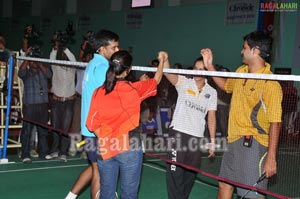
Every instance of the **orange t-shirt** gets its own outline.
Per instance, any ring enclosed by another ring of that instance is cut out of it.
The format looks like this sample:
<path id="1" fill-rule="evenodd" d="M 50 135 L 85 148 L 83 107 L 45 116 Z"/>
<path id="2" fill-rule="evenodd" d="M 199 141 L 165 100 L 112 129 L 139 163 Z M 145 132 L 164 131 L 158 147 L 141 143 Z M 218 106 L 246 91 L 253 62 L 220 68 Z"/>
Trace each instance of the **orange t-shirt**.
<path id="1" fill-rule="evenodd" d="M 148 97 L 156 95 L 157 83 L 155 79 L 150 79 L 146 81 L 140 81 L 132 83 L 127 81 L 118 81 L 115 86 L 114 90 L 110 94 L 105 94 L 105 90 L 104 87 L 100 87 L 94 91 L 92 98 L 89 112 L 86 123 L 88 129 L 93 132 L 100 128 L 100 130 L 97 136 L 99 144 L 101 159 L 108 159 L 121 153 L 129 150 L 129 139 L 128 132 L 139 126 L 140 108 L 140 103 Z"/>

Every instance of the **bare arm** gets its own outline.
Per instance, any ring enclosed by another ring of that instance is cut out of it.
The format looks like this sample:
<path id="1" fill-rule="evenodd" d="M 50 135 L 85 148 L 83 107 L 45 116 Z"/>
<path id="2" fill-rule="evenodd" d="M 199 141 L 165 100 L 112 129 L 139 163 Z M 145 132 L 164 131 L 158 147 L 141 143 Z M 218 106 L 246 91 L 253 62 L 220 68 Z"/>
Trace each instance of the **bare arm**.
<path id="1" fill-rule="evenodd" d="M 209 150 L 209 157 L 213 157 L 214 155 L 215 150 L 214 147 L 215 142 L 216 128 L 216 112 L 215 110 L 211 110 L 209 111 L 208 112 L 208 127 L 210 135 L 211 143 L 213 147 L 212 146 Z"/>
<path id="2" fill-rule="evenodd" d="M 172 85 L 175 86 L 177 84 L 178 80 L 178 75 L 176 74 L 168 73 L 164 73 L 165 76 Z M 165 67 L 163 68 L 170 68 L 170 65 L 168 59 L 166 63 L 165 61 Z"/>
<path id="3" fill-rule="evenodd" d="M 165 66 L 165 62 L 169 61 L 168 60 L 168 54 L 166 52 L 162 51 L 161 50 L 158 54 L 158 56 L 159 64 L 156 72 L 154 78 L 157 82 L 157 84 L 159 84 L 162 78 L 163 73 L 163 69 Z"/>
<path id="4" fill-rule="evenodd" d="M 25 70 L 27 68 L 28 62 L 27 60 L 24 60 L 20 66 L 20 69 Z"/>
<path id="5" fill-rule="evenodd" d="M 207 48 L 200 50 L 200 54 L 201 54 L 203 58 L 203 62 L 205 67 L 208 71 L 216 71 L 216 70 L 213 64 L 213 55 L 211 49 Z M 223 90 L 225 90 L 224 87 L 227 80 L 226 78 L 216 77 L 214 76 L 212 77 L 214 81 L 217 85 L 217 86 Z"/>
<path id="6" fill-rule="evenodd" d="M 270 177 L 277 173 L 277 166 L 276 157 L 278 144 L 281 126 L 281 123 L 270 123 L 269 142 L 268 153 L 264 167 L 264 172 L 266 173 L 266 177 Z"/>
<path id="7" fill-rule="evenodd" d="M 97 129 L 93 132 L 98 139 L 100 137 L 98 136 L 100 132 L 101 128 L 101 127 Z"/>
<path id="8" fill-rule="evenodd" d="M 84 51 L 86 47 L 87 41 L 85 41 L 81 44 L 78 57 L 78 61 L 80 62 L 84 61 L 83 60 Z"/>

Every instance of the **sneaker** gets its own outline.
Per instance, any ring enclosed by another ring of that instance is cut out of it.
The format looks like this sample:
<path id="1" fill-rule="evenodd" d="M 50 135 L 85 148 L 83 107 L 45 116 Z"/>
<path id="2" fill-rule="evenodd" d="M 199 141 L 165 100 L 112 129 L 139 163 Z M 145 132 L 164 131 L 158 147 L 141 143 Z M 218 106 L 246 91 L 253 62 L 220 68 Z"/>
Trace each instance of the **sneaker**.
<path id="1" fill-rule="evenodd" d="M 26 157 L 28 158 L 23 158 L 22 161 L 24 163 L 31 163 L 32 162 L 30 158 Z"/>
<path id="2" fill-rule="evenodd" d="M 68 154 L 73 157 L 76 156 L 77 152 L 75 151 L 69 151 L 69 153 Z"/>
<path id="3" fill-rule="evenodd" d="M 39 154 L 35 151 L 37 150 L 32 149 L 30 152 L 30 156 L 35 158 L 39 157 Z"/>
<path id="4" fill-rule="evenodd" d="M 96 194 L 96 198 L 100 198 L 100 190 L 98 190 Z"/>
<path id="5" fill-rule="evenodd" d="M 67 156 L 65 155 L 60 155 L 59 158 L 59 160 L 63 162 L 67 162 Z"/>
<path id="6" fill-rule="evenodd" d="M 45 156 L 46 161 L 47 160 L 49 160 L 53 159 L 58 158 L 58 152 L 54 152 L 50 154 Z"/>
<path id="7" fill-rule="evenodd" d="M 83 159 L 88 159 L 86 151 L 82 151 L 80 158 Z"/>

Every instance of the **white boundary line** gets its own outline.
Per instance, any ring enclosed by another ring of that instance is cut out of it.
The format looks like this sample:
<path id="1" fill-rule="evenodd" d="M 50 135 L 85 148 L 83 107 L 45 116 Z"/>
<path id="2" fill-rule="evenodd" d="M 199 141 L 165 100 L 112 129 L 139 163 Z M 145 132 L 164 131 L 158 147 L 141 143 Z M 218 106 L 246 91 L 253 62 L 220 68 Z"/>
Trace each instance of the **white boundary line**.
<path id="1" fill-rule="evenodd" d="M 26 171 L 44 170 L 51 169 L 59 169 L 63 168 L 78 167 L 86 166 L 89 164 L 81 164 L 77 165 L 67 165 L 59 166 L 41 167 L 37 168 L 23 169 L 18 169 L 10 170 L 0 171 L 0 174 L 3 173 L 23 172 Z M 166 172 L 165 170 L 155 166 L 151 165 L 147 163 L 143 163 L 143 165 L 159 171 Z M 216 188 L 216 187 L 202 182 L 198 180 L 194 181 L 197 182 L 199 184 L 205 185 Z M 49 161 L 34 161 L 31 163 L 49 163 Z M 71 159 L 68 159 L 68 161 L 71 160 L 78 160 L 81 158 L 75 158 Z M 153 160 L 150 161 L 154 162 L 159 161 L 163 162 L 160 160 L 157 159 Z M 25 163 L 19 162 L 15 163 L 18 164 L 23 164 Z M 50 161 L 55 161 L 59 162 L 59 160 L 52 160 Z"/>
<path id="2" fill-rule="evenodd" d="M 63 168 L 78 167 L 86 166 L 89 164 L 80 164 L 78 165 L 69 165 L 61 166 L 45 167 L 36 168 L 24 169 L 18 169 L 12 170 L 0 171 L 0 173 L 9 173 L 16 172 L 31 171 L 40 170 L 55 169 Z"/>
<path id="3" fill-rule="evenodd" d="M 26 171 L 33 171 L 42 170 L 53 169 L 70 168 L 87 166 L 89 164 L 80 164 L 78 165 L 70 165 L 58 166 L 44 167 L 36 168 L 24 169 L 20 169 L 10 170 L 0 171 L 0 174 L 3 173 L 23 172 Z M 143 163 L 143 165 L 148 167 L 165 173 L 167 171 L 165 170 L 160 168 L 146 163 Z M 215 189 L 218 190 L 218 187 L 202 182 L 198 180 L 195 180 L 196 183 L 210 187 Z M 31 163 L 39 163 L 44 162 L 46 163 L 50 161 L 35 161 Z M 81 158 L 75 158 L 73 159 L 68 159 L 71 160 L 77 160 Z M 158 161 L 160 161 L 159 159 Z"/>

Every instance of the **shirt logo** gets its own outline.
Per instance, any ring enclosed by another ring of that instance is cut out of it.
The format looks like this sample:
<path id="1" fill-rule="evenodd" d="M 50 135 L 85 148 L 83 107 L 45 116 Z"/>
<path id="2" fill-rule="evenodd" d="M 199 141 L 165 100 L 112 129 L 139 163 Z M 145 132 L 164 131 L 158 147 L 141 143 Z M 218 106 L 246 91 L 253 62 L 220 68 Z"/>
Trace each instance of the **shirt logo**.
<path id="1" fill-rule="evenodd" d="M 187 93 L 192 95 L 196 95 L 196 92 L 189 88 L 187 89 Z"/>
<path id="2" fill-rule="evenodd" d="M 204 94 L 205 98 L 209 99 L 211 95 L 209 94 L 205 94 L 205 96 Z"/>

